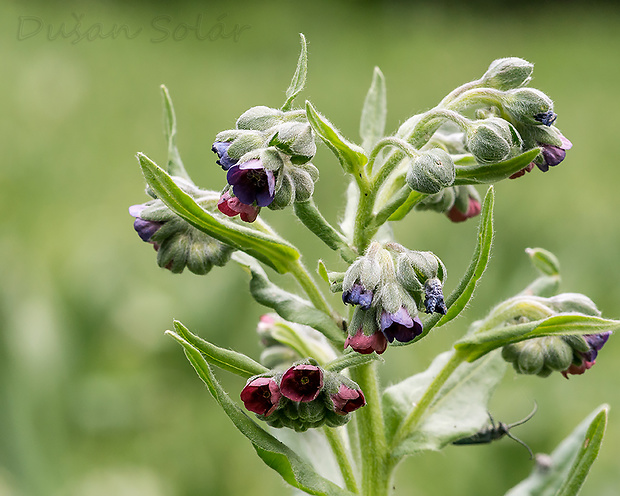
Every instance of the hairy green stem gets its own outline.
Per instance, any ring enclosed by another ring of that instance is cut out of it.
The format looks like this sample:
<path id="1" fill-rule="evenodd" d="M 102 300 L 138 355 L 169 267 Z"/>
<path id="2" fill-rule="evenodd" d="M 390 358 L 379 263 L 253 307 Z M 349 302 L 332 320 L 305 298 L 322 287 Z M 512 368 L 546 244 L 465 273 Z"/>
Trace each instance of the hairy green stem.
<path id="1" fill-rule="evenodd" d="M 400 425 L 393 439 L 391 448 L 392 453 L 415 429 L 424 415 L 432 404 L 440 390 L 447 380 L 455 370 L 465 359 L 468 354 L 455 351 L 450 359 L 431 383 L 420 400 Z"/>
<path id="2" fill-rule="evenodd" d="M 355 494 L 359 494 L 359 489 L 349 455 L 343 441 L 340 428 L 336 428 L 324 427 L 323 429 L 326 437 L 338 464 L 347 489 Z"/>
<path id="3" fill-rule="evenodd" d="M 362 465 L 362 496 L 387 496 L 389 492 L 392 466 L 388 458 L 388 448 L 385 433 L 383 414 L 381 403 L 381 397 L 376 370 L 376 361 L 353 368 L 350 374 L 364 392 L 367 405 L 356 412 L 356 418 L 359 435 Z"/>
<path id="4" fill-rule="evenodd" d="M 291 273 L 295 278 L 303 289 L 310 300 L 318 310 L 322 311 L 328 315 L 333 316 L 332 310 L 328 303 L 303 264 L 299 258 L 295 262 L 290 264 L 289 268 Z"/>

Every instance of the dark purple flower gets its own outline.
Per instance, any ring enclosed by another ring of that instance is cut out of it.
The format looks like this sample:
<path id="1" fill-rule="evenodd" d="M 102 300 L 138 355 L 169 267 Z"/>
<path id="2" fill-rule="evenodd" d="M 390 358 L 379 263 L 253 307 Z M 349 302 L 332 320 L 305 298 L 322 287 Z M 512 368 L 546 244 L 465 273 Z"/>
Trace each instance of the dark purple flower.
<path id="1" fill-rule="evenodd" d="M 137 205 L 133 205 L 129 207 L 129 214 L 137 219 L 134 222 L 134 228 L 142 240 L 146 242 L 150 242 L 151 237 L 160 229 L 163 224 L 162 222 L 150 221 L 140 218 L 140 213 L 147 207 L 141 203 Z"/>
<path id="2" fill-rule="evenodd" d="M 555 122 L 557 118 L 557 113 L 556 115 L 553 111 L 549 110 L 550 111 L 539 113 L 535 115 L 534 114 L 534 119 L 539 122 L 543 124 L 543 125 L 550 126 Z"/>
<path id="3" fill-rule="evenodd" d="M 334 405 L 334 412 L 341 415 L 345 415 L 354 411 L 361 407 L 367 405 L 362 391 L 358 389 L 354 389 L 350 388 L 344 384 L 341 384 L 337 394 L 331 395 L 331 399 Z"/>
<path id="4" fill-rule="evenodd" d="M 469 199 L 468 208 L 466 212 L 462 212 L 457 206 L 456 204 L 446 213 L 447 217 L 453 222 L 463 222 L 469 218 L 474 217 L 480 214 L 481 210 L 481 206 L 480 202 L 476 199 L 470 196 Z"/>
<path id="5" fill-rule="evenodd" d="M 233 159 L 229 156 L 227 151 L 231 144 L 231 142 L 214 142 L 212 147 L 212 151 L 218 155 L 218 159 L 216 163 L 221 166 L 223 170 L 227 171 L 231 167 L 239 161 L 237 159 Z"/>
<path id="6" fill-rule="evenodd" d="M 296 402 L 309 402 L 315 400 L 323 386 L 323 371 L 317 366 L 306 364 L 300 364 L 290 367 L 284 374 L 280 382 L 280 389 L 283 395 L 289 399 Z"/>
<path id="7" fill-rule="evenodd" d="M 561 143 L 562 141 L 561 147 L 543 143 L 539 143 L 542 148 L 543 164 L 537 164 L 538 168 L 543 172 L 547 172 L 550 166 L 556 166 L 564 160 L 566 156 L 566 151 L 572 148 L 572 143 L 562 135 L 560 135 Z"/>
<path id="8" fill-rule="evenodd" d="M 275 177 L 273 172 L 265 169 L 260 160 L 254 159 L 244 163 L 231 166 L 228 170 L 227 175 L 227 181 L 233 188 L 234 195 L 243 203 L 247 205 L 253 205 L 255 201 L 257 206 L 262 207 L 270 205 L 274 199 L 275 191 Z"/>
<path id="9" fill-rule="evenodd" d="M 575 352 L 578 357 L 582 360 L 582 364 L 577 364 L 573 363 L 567 370 L 561 372 L 566 379 L 570 375 L 580 375 L 592 367 L 595 363 L 598 353 L 608 340 L 611 333 L 609 332 L 604 332 L 604 333 L 585 335 L 583 336 L 590 347 L 590 350 L 583 352 Z"/>
<path id="10" fill-rule="evenodd" d="M 366 289 L 363 285 L 357 282 L 348 290 L 343 292 L 342 299 L 345 304 L 358 305 L 365 310 L 369 309 L 374 295 L 372 290 Z"/>
<path id="11" fill-rule="evenodd" d="M 422 323 L 418 317 L 412 318 L 406 308 L 401 307 L 394 313 L 390 313 L 383 311 L 380 318 L 380 327 L 382 332 L 390 343 L 396 340 L 405 343 L 409 342 L 422 333 L 423 329 Z"/>
<path id="12" fill-rule="evenodd" d="M 282 395 L 277 383 L 273 378 L 263 377 L 259 377 L 248 382 L 240 394 L 241 399 L 246 409 L 250 411 L 261 415 L 268 416 L 274 412 L 278 406 Z"/>
<path id="13" fill-rule="evenodd" d="M 241 220 L 250 223 L 255 221 L 260 211 L 260 207 L 244 204 L 237 197 L 232 197 L 228 191 L 223 193 L 217 205 L 218 209 L 224 214 L 230 217 L 240 215 Z"/>
<path id="14" fill-rule="evenodd" d="M 378 354 L 382 354 L 387 348 L 388 343 L 384 334 L 378 330 L 369 336 L 365 335 L 361 326 L 353 337 L 349 335 L 345 341 L 344 349 L 345 349 L 349 346 L 355 351 L 361 354 L 369 354 L 374 351 Z"/>

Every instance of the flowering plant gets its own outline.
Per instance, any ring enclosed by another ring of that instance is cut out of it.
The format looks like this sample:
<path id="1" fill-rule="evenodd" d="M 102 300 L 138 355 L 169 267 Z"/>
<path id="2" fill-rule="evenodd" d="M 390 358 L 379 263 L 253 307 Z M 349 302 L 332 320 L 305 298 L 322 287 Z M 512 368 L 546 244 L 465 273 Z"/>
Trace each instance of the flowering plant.
<path id="1" fill-rule="evenodd" d="M 488 423 L 487 404 L 510 362 L 517 373 L 542 376 L 582 374 L 594 365 L 597 356 L 620 321 L 604 319 L 593 302 L 581 293 L 558 293 L 560 278 L 557 257 L 542 248 L 526 250 L 540 276 L 520 293 L 494 307 L 484 319 L 472 323 L 465 335 L 432 362 L 430 368 L 382 390 L 378 378 L 381 363 L 392 353 L 406 353 L 406 348 L 457 317 L 470 301 L 488 262 L 493 238 L 494 182 L 521 177 L 536 168 L 545 173 L 562 162 L 572 145 L 554 125 L 557 117 L 550 97 L 528 86 L 534 65 L 517 57 L 495 60 L 481 78 L 456 88 L 431 110 L 407 119 L 394 134 L 385 136 L 386 97 L 384 76 L 377 67 L 363 107 L 360 129 L 362 145 L 347 140 L 308 100 L 303 108 L 294 107 L 295 99 L 305 86 L 307 58 L 304 36 L 300 57 L 282 108 L 254 107 L 239 116 L 234 129 L 219 132 L 214 141 L 215 162 L 224 170 L 225 187 L 219 192 L 198 188 L 187 174 L 176 145 L 176 119 L 168 91 L 162 86 L 168 155 L 166 167 L 160 167 L 143 154 L 137 154 L 152 200 L 129 209 L 141 239 L 154 245 L 159 265 L 177 273 L 187 268 L 198 275 L 233 261 L 250 273 L 250 294 L 256 301 L 274 311 L 263 316 L 256 328 L 264 349 L 259 362 L 237 351 L 222 349 L 194 334 L 178 321 L 169 333 L 184 349 L 188 359 L 235 427 L 250 440 L 259 456 L 291 486 L 313 495 L 390 495 L 394 470 L 403 457 L 456 444 L 480 444 L 508 435 L 512 425 Z M 448 271 L 436 253 L 408 249 L 395 241 L 387 222 L 401 221 L 416 210 L 443 213 L 453 223 L 479 217 L 478 237 L 470 264 L 450 293 L 444 292 Z M 514 496 L 528 494 L 577 494 L 598 452 L 606 424 L 608 407 L 604 405 L 587 418 L 551 456 L 537 455 L 533 475 L 508 493 Z M 319 285 L 308 271 L 299 249 L 275 232 L 261 217 L 261 209 L 291 209 L 300 222 L 342 258 L 342 265 L 330 269 L 318 261 Z M 329 224 L 312 198 L 320 170 L 311 162 L 321 141 L 334 153 L 342 168 L 347 185 L 344 215 L 338 227 Z M 214 368 L 232 372 L 246 380 L 232 400 L 217 381 Z M 285 290 L 270 280 L 265 268 L 295 277 L 304 295 Z M 301 432 L 320 428 L 327 442 L 306 450 L 292 447 L 317 441 Z M 325 290 L 340 294 L 345 306 L 335 309 Z M 321 459 L 333 459 L 338 472 L 323 473 Z M 483 200 L 475 186 L 489 185 Z"/>

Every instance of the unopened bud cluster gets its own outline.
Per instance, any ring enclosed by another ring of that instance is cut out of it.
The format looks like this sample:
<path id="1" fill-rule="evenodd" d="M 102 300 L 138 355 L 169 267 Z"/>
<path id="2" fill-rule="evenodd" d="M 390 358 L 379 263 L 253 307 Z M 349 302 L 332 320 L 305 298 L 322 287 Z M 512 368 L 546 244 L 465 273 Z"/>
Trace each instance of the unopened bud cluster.
<path id="1" fill-rule="evenodd" d="M 349 346 L 359 353 L 368 354 L 374 352 L 381 354 L 387 349 L 387 345 L 395 340 L 402 343 L 408 343 L 423 333 L 423 325 L 418 316 L 418 308 L 424 308 L 427 313 L 437 312 L 444 315 L 447 311 L 442 290 L 446 275 L 446 270 L 440 259 L 430 252 L 411 251 L 395 243 L 382 244 L 374 242 L 369 247 L 364 255 L 356 260 L 345 273 L 341 286 L 335 286 L 334 290 L 341 290 L 344 303 L 354 305 L 355 309 L 348 327 L 348 336 L 345 343 L 345 348 Z"/>
<path id="2" fill-rule="evenodd" d="M 240 116 L 236 124 L 236 129 L 220 132 L 217 136 L 212 148 L 218 157 L 217 163 L 226 171 L 228 185 L 221 197 L 218 206 L 221 212 L 232 217 L 239 214 L 242 220 L 253 223 L 262 206 L 273 209 L 282 209 L 294 202 L 307 201 L 313 194 L 314 184 L 318 178 L 318 170 L 310 163 L 316 152 L 316 146 L 312 129 L 305 116 L 305 112 L 300 110 L 286 112 L 262 106 L 257 106 L 250 109 Z"/>
<path id="3" fill-rule="evenodd" d="M 572 374 L 581 374 L 593 366 L 598 353 L 609 338 L 610 332 L 587 335 L 555 335 L 531 339 L 506 345 L 502 350 L 502 355 L 505 360 L 512 364 L 517 373 L 545 377 L 549 376 L 553 371 L 559 371 L 566 377 Z M 549 317 L 560 314 L 575 313 L 591 316 L 600 316 L 600 312 L 590 299 L 580 294 L 566 293 L 547 298 L 528 296 L 515 297 L 514 301 L 518 303 L 518 312 L 510 317 L 506 324 L 525 323 L 538 318 L 533 313 Z M 528 310 L 528 301 L 533 306 Z"/>
<path id="4" fill-rule="evenodd" d="M 274 372 L 253 377 L 248 380 L 240 395 L 246 409 L 254 413 L 273 427 L 286 427 L 299 431 L 304 431 L 324 425 L 335 427 L 346 424 L 350 419 L 350 414 L 366 404 L 363 393 L 357 384 L 344 376 L 323 369 L 307 360 L 295 364 L 282 373 Z"/>
<path id="5" fill-rule="evenodd" d="M 135 218 L 134 228 L 142 240 L 153 245 L 157 253 L 157 262 L 160 267 L 165 268 L 174 273 L 181 273 L 186 267 L 192 272 L 199 275 L 203 275 L 209 272 L 213 266 L 223 266 L 229 261 L 234 249 L 230 246 L 222 243 L 194 227 L 171 211 L 161 200 L 156 199 L 146 203 L 130 206 L 129 213 Z M 205 208 L 213 210 L 218 197 L 216 192 L 200 190 L 181 179 L 177 179 L 178 183 L 183 185 L 186 192 L 194 197 L 199 204 Z"/>

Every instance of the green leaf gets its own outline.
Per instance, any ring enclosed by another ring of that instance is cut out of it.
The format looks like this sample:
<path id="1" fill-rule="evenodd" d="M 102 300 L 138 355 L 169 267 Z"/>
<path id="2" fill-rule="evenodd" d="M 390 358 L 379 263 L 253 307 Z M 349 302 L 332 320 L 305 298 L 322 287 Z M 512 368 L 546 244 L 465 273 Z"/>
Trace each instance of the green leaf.
<path id="1" fill-rule="evenodd" d="M 250 288 L 251 294 L 257 302 L 274 310 L 283 318 L 291 322 L 307 325 L 319 331 L 334 343 L 344 344 L 344 331 L 340 329 L 329 315 L 317 309 L 308 301 L 284 290 L 270 281 L 261 266 L 249 257 L 242 257 L 235 253 L 234 259 L 241 265 L 247 268 L 251 275 Z"/>
<path id="2" fill-rule="evenodd" d="M 521 170 L 531 163 L 541 152 L 541 148 L 534 148 L 503 162 L 491 164 L 478 164 L 470 166 L 456 166 L 456 177 L 454 185 L 469 185 L 494 183 L 507 178 L 513 174 Z"/>
<path id="3" fill-rule="evenodd" d="M 177 129 L 176 118 L 172 102 L 167 87 L 161 84 L 161 89 L 163 100 L 164 122 L 164 132 L 168 145 L 167 173 L 173 176 L 178 176 L 188 180 L 191 184 L 192 182 L 186 171 L 180 156 L 176 143 Z"/>
<path id="4" fill-rule="evenodd" d="M 494 188 L 490 187 L 485 197 L 482 208 L 478 231 L 478 242 L 467 270 L 458 285 L 445 300 L 448 310 L 446 315 L 434 314 L 424 322 L 424 335 L 430 331 L 434 326 L 442 326 L 458 316 L 464 309 L 472 298 L 474 291 L 488 264 L 494 232 L 493 225 Z"/>
<path id="5" fill-rule="evenodd" d="M 301 52 L 298 61 L 296 69 L 290 84 L 286 92 L 287 99 L 281 109 L 283 111 L 289 111 L 295 98 L 303 89 L 305 85 L 307 73 L 307 47 L 306 40 L 303 34 L 300 33 Z"/>
<path id="6" fill-rule="evenodd" d="M 328 363 L 322 368 L 334 372 L 339 372 L 347 368 L 353 368 L 370 362 L 376 360 L 384 361 L 380 356 L 375 353 L 369 354 L 362 354 L 355 352 L 349 352 L 342 355 Z"/>
<path id="7" fill-rule="evenodd" d="M 420 202 L 430 195 L 416 191 L 411 191 L 407 198 L 396 210 L 389 218 L 388 220 L 392 221 L 396 221 L 401 220 Z"/>
<path id="8" fill-rule="evenodd" d="M 207 362 L 224 370 L 229 371 L 247 379 L 252 376 L 270 372 L 267 368 L 245 355 L 236 351 L 223 349 L 216 346 L 191 333 L 180 321 L 174 321 L 174 327 L 176 332 L 194 347 L 201 352 Z"/>
<path id="9" fill-rule="evenodd" d="M 425 450 L 438 450 L 454 441 L 474 434 L 488 423 L 487 406 L 491 395 L 503 376 L 506 366 L 500 354 L 496 352 L 472 364 L 466 363 L 459 365 L 440 390 L 416 427 L 395 449 L 393 456 L 400 458 Z M 385 414 L 386 434 L 389 443 L 392 440 L 400 425 L 420 400 L 430 385 L 455 352 L 446 352 L 437 356 L 428 369 L 386 389 L 383 395 L 383 405 Z"/>
<path id="10" fill-rule="evenodd" d="M 257 453 L 266 464 L 280 474 L 283 479 L 292 486 L 313 495 L 324 496 L 352 496 L 352 493 L 341 488 L 332 482 L 319 475 L 313 468 L 291 449 L 256 424 L 238 405 L 233 402 L 218 382 L 202 353 L 176 333 L 166 331 L 183 346 L 188 359 L 213 396 L 239 431 L 250 440 Z"/>
<path id="11" fill-rule="evenodd" d="M 139 153 L 138 157 L 143 173 L 148 184 L 159 198 L 175 213 L 184 219 L 196 228 L 225 243 L 252 256 L 281 273 L 285 273 L 290 270 L 289 266 L 299 258 L 299 252 L 292 246 L 280 238 L 260 232 L 227 219 L 219 219 L 199 206 L 194 199 L 179 188 L 168 174 L 143 154 Z"/>
<path id="12" fill-rule="evenodd" d="M 354 174 L 362 167 L 366 164 L 368 160 L 362 148 L 346 140 L 330 122 L 317 112 L 310 102 L 306 101 L 306 113 L 308 120 L 314 131 L 334 153 L 339 160 L 345 172 Z"/>
<path id="13" fill-rule="evenodd" d="M 551 455 L 551 466 L 542 468 L 537 465 L 533 470 L 529 477 L 507 492 L 505 496 L 574 496 L 578 494 L 592 465 L 598 454 L 602 441 L 607 421 L 609 406 L 602 405 L 586 418 L 554 451 Z"/>
<path id="14" fill-rule="evenodd" d="M 375 66 L 372 81 L 370 88 L 366 96 L 362 112 L 360 127 L 360 135 L 363 141 L 362 147 L 368 154 L 377 142 L 384 136 L 387 110 L 385 78 L 379 68 Z"/>
<path id="15" fill-rule="evenodd" d="M 502 326 L 469 334 L 455 343 L 455 348 L 465 354 L 468 361 L 473 361 L 495 349 L 510 344 L 533 338 L 557 335 L 575 335 L 596 334 L 610 331 L 612 332 L 620 329 L 620 321 L 573 313 L 562 313 L 546 318 L 521 324 Z"/>

